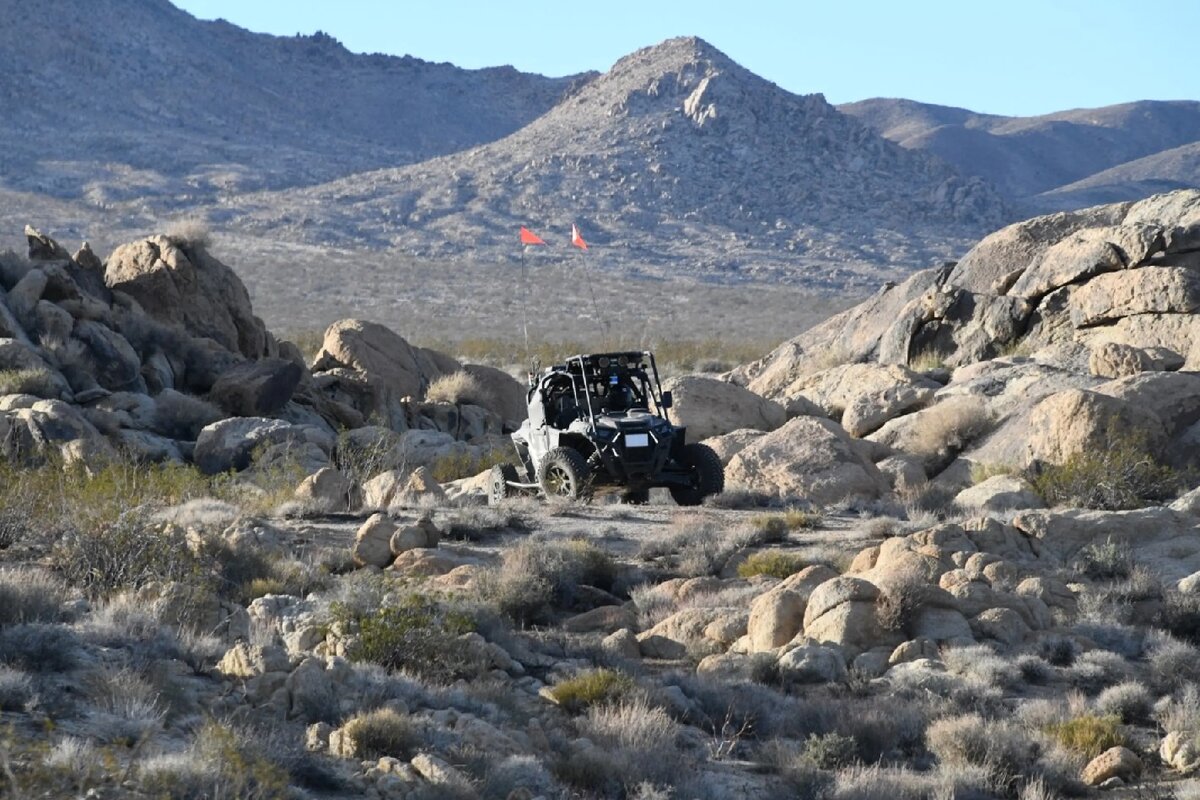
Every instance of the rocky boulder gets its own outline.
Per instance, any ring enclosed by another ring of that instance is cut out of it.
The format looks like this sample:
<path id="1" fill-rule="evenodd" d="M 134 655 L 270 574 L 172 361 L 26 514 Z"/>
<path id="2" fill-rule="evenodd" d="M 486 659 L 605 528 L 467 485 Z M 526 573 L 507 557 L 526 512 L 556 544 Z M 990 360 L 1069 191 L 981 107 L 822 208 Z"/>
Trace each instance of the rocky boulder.
<path id="1" fill-rule="evenodd" d="M 1161 448 L 1166 438 L 1162 422 L 1153 412 L 1118 398 L 1092 391 L 1068 390 L 1046 397 L 1030 411 L 1026 441 L 1026 463 L 1042 462 L 1052 464 L 1062 464 L 1075 454 L 1095 451 L 1108 446 L 1112 433 L 1134 432 L 1144 436 L 1152 451 Z"/>
<path id="2" fill-rule="evenodd" d="M 204 427 L 198 436 L 194 453 L 194 463 L 205 474 L 217 474 L 233 470 L 240 471 L 249 467 L 257 450 L 273 447 L 294 447 L 298 450 L 307 444 L 318 446 L 313 433 L 301 426 L 297 426 L 280 420 L 254 417 L 224 419 Z"/>
<path id="3" fill-rule="evenodd" d="M 271 415 L 280 412 L 292 398 L 304 375 L 304 369 L 294 362 L 279 358 L 266 358 L 237 364 L 222 372 L 213 385 L 208 397 L 230 415 L 247 417 Z"/>
<path id="4" fill-rule="evenodd" d="M 763 431 L 751 429 L 739 429 L 729 433 L 704 440 L 703 443 L 710 447 L 716 454 L 723 465 L 727 465 L 734 456 L 748 445 L 764 435 Z"/>
<path id="5" fill-rule="evenodd" d="M 664 391 L 672 391 L 674 405 L 671 413 L 676 424 L 687 426 L 689 440 L 699 440 L 730 433 L 738 429 L 773 430 L 784 424 L 786 417 L 785 409 L 777 403 L 760 396 L 741 386 L 703 375 L 689 375 L 667 379 L 663 385 Z"/>
<path id="6" fill-rule="evenodd" d="M 903 366 L 859 363 L 834 367 L 796 381 L 783 390 L 783 397 L 802 396 L 815 404 L 828 416 L 839 421 L 850 435 L 860 437 L 875 430 L 890 419 L 918 408 L 931 401 L 939 384 Z"/>
<path id="7" fill-rule="evenodd" d="M 210 338 L 230 350 L 252 359 L 271 354 L 271 340 L 261 320 L 254 316 L 248 292 L 242 282 L 232 270 L 196 245 L 181 246 L 164 236 L 155 236 L 118 247 L 107 259 L 104 276 L 107 286 L 134 299 L 148 315 L 164 323 L 180 326 L 195 336 Z"/>
<path id="8" fill-rule="evenodd" d="M 360 375 L 362 380 L 392 401 L 398 401 L 405 397 L 421 398 L 429 384 L 439 376 L 459 371 L 462 367 L 456 361 L 439 353 L 410 345 L 406 340 L 383 325 L 362 320 L 346 319 L 334 323 L 326 331 L 323 343 L 314 360 L 313 371 L 318 372 L 334 369 L 348 369 Z"/>
<path id="9" fill-rule="evenodd" d="M 870 582 L 854 577 L 844 576 L 827 581 L 814 589 L 808 600 L 804 615 L 804 636 L 817 642 L 839 645 L 851 657 L 884 643 L 898 644 L 899 640 L 882 629 L 877 618 L 875 603 L 880 594 L 879 589 Z"/>
<path id="10" fill-rule="evenodd" d="M 1018 477 L 1009 475 L 996 475 L 962 491 L 955 498 L 955 503 L 961 508 L 987 512 L 999 512 L 1023 509 L 1040 508 L 1045 505 L 1028 481 Z"/>
<path id="11" fill-rule="evenodd" d="M 830 504 L 849 497 L 875 498 L 889 491 L 888 482 L 875 466 L 861 455 L 850 437 L 833 421 L 813 417 L 798 417 L 776 430 L 752 442 L 733 457 L 726 469 L 726 485 L 791 498 L 804 498 L 816 504 Z"/>
<path id="12" fill-rule="evenodd" d="M 490 400 L 484 404 L 486 409 L 496 414 L 504 421 L 519 423 L 527 417 L 527 387 L 503 370 L 484 365 L 467 364 L 462 366 L 462 370 L 474 377 Z"/>

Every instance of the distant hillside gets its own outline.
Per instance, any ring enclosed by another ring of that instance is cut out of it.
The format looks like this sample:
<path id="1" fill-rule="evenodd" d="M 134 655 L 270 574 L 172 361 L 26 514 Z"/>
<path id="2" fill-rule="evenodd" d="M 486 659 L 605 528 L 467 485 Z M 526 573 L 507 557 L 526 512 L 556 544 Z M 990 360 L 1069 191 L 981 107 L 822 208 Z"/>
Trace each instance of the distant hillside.
<path id="1" fill-rule="evenodd" d="M 941 161 L 896 146 L 832 107 L 819 95 L 797 97 L 748 71 L 702 40 L 682 37 L 633 53 L 533 123 L 497 142 L 416 165 L 346 177 L 325 185 L 232 199 L 232 225 L 265 231 L 283 231 L 307 241 L 337 246 L 361 242 L 429 257 L 514 255 L 514 233 L 519 224 L 539 225 L 560 236 L 576 220 L 598 244 L 607 245 L 604 258 L 706 272 L 732 278 L 779 273 L 812 285 L 845 286 L 862 266 L 912 265 L 955 254 L 973 238 L 1005 220 L 1004 204 L 984 181 L 962 178 Z"/>
<path id="2" fill-rule="evenodd" d="M 1038 210 L 1066 209 L 1114 199 L 1137 199 L 1165 188 L 1197 187 L 1196 176 L 1172 172 L 1177 163 L 1168 158 L 1140 168 L 1158 172 L 1107 184 L 1110 194 L 1091 196 L 1061 189 L 1119 166 L 1200 141 L 1200 101 L 1143 101 L 1095 109 L 1081 109 L 1028 118 L 976 114 L 970 111 L 897 99 L 873 99 L 839 106 L 839 110 L 856 117 L 882 135 L 908 149 L 932 153 L 956 167 L 961 173 L 986 178 L 1011 200 Z"/>
<path id="3" fill-rule="evenodd" d="M 411 163 L 498 139 L 545 112 L 566 94 L 576 79 L 523 74 L 509 67 L 471 71 L 412 58 L 352 54 L 327 35 L 283 38 L 251 33 L 228 23 L 200 21 L 163 0 L 0 0 L 0 187 L 82 200 L 94 209 L 116 209 L 129 200 L 138 212 L 149 197 L 151 209 L 169 211 L 209 201 L 229 192 L 301 185 L 383 166 Z"/>

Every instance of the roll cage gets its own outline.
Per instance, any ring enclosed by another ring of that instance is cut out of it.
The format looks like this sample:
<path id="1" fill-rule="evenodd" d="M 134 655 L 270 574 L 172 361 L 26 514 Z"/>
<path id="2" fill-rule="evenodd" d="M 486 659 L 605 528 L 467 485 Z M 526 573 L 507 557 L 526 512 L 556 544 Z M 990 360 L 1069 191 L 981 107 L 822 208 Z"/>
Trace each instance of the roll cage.
<path id="1" fill-rule="evenodd" d="M 561 365 L 550 368 L 531 386 L 528 399 L 532 402 L 535 393 L 540 393 L 545 410 L 545 420 L 555 428 L 566 429 L 575 419 L 583 419 L 593 425 L 600 414 L 618 414 L 640 409 L 649 412 L 652 402 L 655 414 L 669 421 L 670 397 L 664 397 L 655 359 L 650 351 L 627 351 L 621 352 L 571 356 Z"/>

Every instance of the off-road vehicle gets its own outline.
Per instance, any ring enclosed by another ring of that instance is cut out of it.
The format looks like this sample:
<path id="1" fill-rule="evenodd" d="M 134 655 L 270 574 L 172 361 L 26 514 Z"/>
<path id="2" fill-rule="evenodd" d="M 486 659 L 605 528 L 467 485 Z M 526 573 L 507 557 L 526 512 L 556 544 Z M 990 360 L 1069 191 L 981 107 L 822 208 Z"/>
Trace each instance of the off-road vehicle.
<path id="1" fill-rule="evenodd" d="M 626 502 L 647 503 L 650 488 L 666 487 L 679 505 L 699 505 L 706 497 L 724 490 L 724 468 L 714 451 L 706 445 L 686 442 L 686 429 L 672 424 L 668 412 L 672 405 L 671 392 L 663 392 L 654 356 L 649 352 L 618 352 L 575 356 L 531 376 L 528 394 L 528 418 L 512 437 L 522 468 L 507 464 L 494 467 L 490 476 L 489 499 L 493 504 L 517 492 L 535 490 L 550 496 L 574 499 L 587 498 L 599 487 L 614 487 L 622 491 Z"/>

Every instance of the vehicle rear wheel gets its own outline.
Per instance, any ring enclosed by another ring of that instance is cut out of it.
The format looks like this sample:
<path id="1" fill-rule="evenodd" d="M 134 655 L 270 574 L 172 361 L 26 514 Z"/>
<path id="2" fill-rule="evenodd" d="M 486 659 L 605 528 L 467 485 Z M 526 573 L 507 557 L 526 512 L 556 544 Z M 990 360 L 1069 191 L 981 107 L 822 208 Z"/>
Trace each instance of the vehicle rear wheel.
<path id="1" fill-rule="evenodd" d="M 491 470 L 489 477 L 488 505 L 495 506 L 514 494 L 514 490 L 509 486 L 509 482 L 518 482 L 518 476 L 517 469 L 512 465 L 507 463 L 494 465 Z"/>
<path id="2" fill-rule="evenodd" d="M 584 457 L 576 450 L 566 447 L 559 447 L 548 452 L 545 457 L 539 470 L 538 480 L 546 496 L 568 499 L 586 499 L 590 494 L 590 470 Z"/>
<path id="3" fill-rule="evenodd" d="M 689 471 L 691 481 L 685 486 L 671 486 L 670 491 L 673 498 L 679 506 L 693 506 L 700 505 L 706 497 L 720 493 L 724 488 L 724 469 L 719 458 L 711 448 L 704 444 L 694 443 L 683 446 L 677 461 Z"/>

